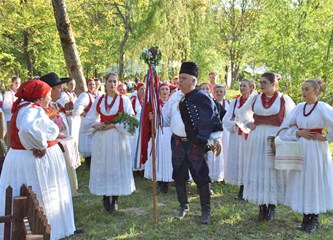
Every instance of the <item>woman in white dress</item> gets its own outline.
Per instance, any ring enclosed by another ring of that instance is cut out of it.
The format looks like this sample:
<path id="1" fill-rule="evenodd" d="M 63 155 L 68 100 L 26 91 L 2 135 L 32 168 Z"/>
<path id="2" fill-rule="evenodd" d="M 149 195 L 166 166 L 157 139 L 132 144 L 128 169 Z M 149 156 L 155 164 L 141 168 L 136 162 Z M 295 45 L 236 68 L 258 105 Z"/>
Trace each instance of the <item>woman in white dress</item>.
<path id="1" fill-rule="evenodd" d="M 333 108 L 329 105 L 318 100 L 318 94 L 320 90 L 320 86 L 316 80 L 308 80 L 303 83 L 302 88 L 302 94 L 305 102 L 299 103 L 287 117 L 280 127 L 289 129 L 280 133 L 281 140 L 297 141 L 301 142 L 303 148 L 304 162 L 304 166 L 303 170 L 290 170 L 288 173 L 285 204 L 291 207 L 293 211 L 303 213 L 303 220 L 298 229 L 309 232 L 314 232 L 318 229 L 319 223 L 319 214 L 333 209 L 333 169 L 331 153 L 329 148 L 328 141 L 333 141 Z M 324 128 L 328 133 L 323 135 Z"/>
<path id="2" fill-rule="evenodd" d="M 15 76 L 11 79 L 11 88 L 7 91 L 5 92 L 3 102 L 2 108 L 4 113 L 4 117 L 5 123 L 6 124 L 5 129 L 7 133 L 6 142 L 7 140 L 8 148 L 10 145 L 9 133 L 10 129 L 10 124 L 12 113 L 12 107 L 17 98 L 15 95 L 21 83 L 21 79 L 19 77 Z"/>
<path id="3" fill-rule="evenodd" d="M 67 87 L 64 91 L 63 90 L 60 97 L 57 101 L 65 110 L 66 118 L 68 122 L 69 128 L 69 135 L 72 136 L 78 143 L 79 135 L 79 128 L 81 121 L 81 120 L 80 116 L 77 116 L 73 115 L 74 104 L 78 98 L 74 91 L 76 86 L 76 81 L 73 79 L 66 83 Z"/>
<path id="4" fill-rule="evenodd" d="M 112 73 L 106 76 L 106 85 L 107 93 L 98 97 L 92 106 L 83 122 L 85 128 L 95 131 L 92 140 L 92 154 L 90 174 L 89 187 L 91 194 L 103 195 L 103 206 L 105 210 L 111 213 L 118 209 L 118 195 L 129 195 L 135 190 L 135 186 L 132 171 L 131 153 L 128 132 L 124 127 L 122 123 L 106 124 L 113 120 L 122 112 L 129 114 L 133 114 L 131 103 L 128 97 L 122 95 L 117 92 L 118 80 L 118 74 Z M 110 196 L 113 197 L 110 203 Z"/>
<path id="5" fill-rule="evenodd" d="M 146 89 L 145 84 L 146 83 L 140 82 L 135 86 L 135 90 L 130 97 L 131 102 L 134 113 L 136 117 L 139 122 L 139 127 L 140 125 L 141 117 L 141 113 L 144 102 L 145 93 Z M 131 146 L 132 158 L 133 164 L 132 162 L 133 167 L 134 175 L 143 177 L 143 169 L 142 165 L 140 168 L 140 157 L 138 153 L 140 150 L 140 143 L 139 139 L 138 139 L 140 135 L 139 132 L 140 129 L 138 129 L 135 134 L 135 135 L 130 138 Z"/>
<path id="6" fill-rule="evenodd" d="M 246 152 L 247 162 L 245 167 L 244 192 L 244 198 L 251 202 L 259 205 L 259 221 L 273 221 L 275 214 L 275 206 L 279 203 L 284 203 L 285 185 L 285 171 L 279 171 L 274 169 L 274 156 L 267 154 L 268 150 L 267 137 L 276 134 L 283 120 L 294 107 L 295 105 L 292 99 L 288 96 L 277 91 L 277 81 L 274 73 L 267 73 L 262 74 L 260 84 L 261 94 L 254 94 L 250 97 L 239 111 L 239 122 L 236 123 L 245 131 L 248 127 L 251 131 L 248 138 L 248 147 Z"/>
<path id="7" fill-rule="evenodd" d="M 85 118 L 96 98 L 95 92 L 96 88 L 95 81 L 91 78 L 87 78 L 86 81 L 87 86 L 89 91 L 81 93 L 78 98 L 74 105 L 73 114 L 73 116 L 81 116 L 81 121 Z M 90 132 L 86 129 L 82 127 L 82 124 L 80 124 L 78 148 L 80 153 L 85 159 L 85 163 L 88 168 L 90 168 L 91 160 L 91 143 L 92 139 L 91 132 Z"/>
<path id="8" fill-rule="evenodd" d="M 217 157 L 211 150 L 207 154 L 208 163 L 209 171 L 209 175 L 211 179 L 212 182 L 222 182 L 224 179 L 224 154 L 223 150 Z M 209 83 L 204 83 L 200 84 L 199 88 L 204 91 L 210 96 L 215 95 L 215 97 L 214 102 L 219 112 L 221 122 L 226 112 L 221 103 L 223 102 L 224 98 L 224 88 L 218 87 L 214 88 L 213 90 L 211 86 Z M 221 140 L 222 144 L 222 148 L 224 149 L 223 140 L 223 135 L 226 130 L 223 129 Z M 211 145 L 214 143 L 214 140 L 208 140 L 208 144 Z M 220 91 L 223 91 L 223 94 L 219 94 Z M 213 194 L 213 192 L 211 189 L 211 194 Z M 216 91 L 216 95 L 214 91 L 215 89 Z"/>
<path id="9" fill-rule="evenodd" d="M 173 167 L 172 169 L 171 152 L 171 134 L 170 127 L 163 127 L 162 130 L 157 131 L 156 144 L 157 144 L 156 151 L 156 178 L 160 192 L 167 193 L 168 191 L 168 183 L 173 181 L 172 177 L 172 173 Z M 170 94 L 170 88 L 168 83 L 162 83 L 159 88 L 160 92 L 160 102 L 161 110 L 169 98 Z M 152 169 L 152 157 L 148 152 L 148 160 L 145 165 L 145 170 L 144 174 L 145 178 L 151 179 L 153 178 Z M 151 140 L 149 144 L 148 151 L 151 149 Z"/>
<path id="10" fill-rule="evenodd" d="M 243 200 L 244 179 L 245 167 L 245 163 L 247 158 L 246 153 L 247 141 L 249 129 L 244 133 L 238 126 L 235 120 L 238 116 L 239 110 L 247 100 L 254 89 L 254 83 L 252 80 L 244 79 L 240 82 L 240 89 L 241 95 L 232 100 L 230 104 L 226 114 L 223 121 L 224 128 L 230 132 L 229 141 L 228 139 L 229 144 L 227 157 L 225 160 L 225 179 L 227 182 L 240 187 L 240 189 L 237 197 L 234 198 L 237 200 Z"/>
<path id="11" fill-rule="evenodd" d="M 224 169 L 225 161 L 226 157 L 227 159 L 227 154 L 229 146 L 229 136 L 230 134 L 228 129 L 224 127 L 223 126 L 222 139 L 222 151 L 221 155 L 220 155 L 223 160 L 221 168 L 223 168 L 223 171 L 216 176 L 223 181 L 225 176 L 224 172 L 225 168 Z M 230 101 L 225 98 L 226 94 L 226 87 L 222 84 L 216 84 L 213 90 L 214 92 L 213 94 L 216 101 L 221 104 L 223 109 L 227 110 L 230 104 Z"/>
<path id="12" fill-rule="evenodd" d="M 31 186 L 46 214 L 48 221 L 51 226 L 51 239 L 59 239 L 73 234 L 75 229 L 72 199 L 65 163 L 64 156 L 60 148 L 55 139 L 58 137 L 59 129 L 49 118 L 46 114 L 43 108 L 47 108 L 51 98 L 51 87 L 47 84 L 38 80 L 33 80 L 23 83 L 16 93 L 18 99 L 13 105 L 13 112 L 11 130 L 10 136 L 12 145 L 6 157 L 0 181 L 0 215 L 3 215 L 5 201 L 5 190 L 10 185 L 13 190 L 13 196 L 19 196 L 21 185 Z M 2 228 L 0 231 L 0 239 L 3 237 Z"/>

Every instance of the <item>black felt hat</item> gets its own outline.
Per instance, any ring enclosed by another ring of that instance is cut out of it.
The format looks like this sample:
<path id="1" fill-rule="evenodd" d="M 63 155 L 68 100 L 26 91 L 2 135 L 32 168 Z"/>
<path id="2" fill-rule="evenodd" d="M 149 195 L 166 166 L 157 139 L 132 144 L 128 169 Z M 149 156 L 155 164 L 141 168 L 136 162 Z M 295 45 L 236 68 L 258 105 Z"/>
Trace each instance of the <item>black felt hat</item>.
<path id="1" fill-rule="evenodd" d="M 45 82 L 51 87 L 52 87 L 69 82 L 70 80 L 71 82 L 71 78 L 60 78 L 53 72 L 52 72 L 40 77 L 40 80 Z"/>
<path id="2" fill-rule="evenodd" d="M 197 78 L 198 76 L 198 69 L 199 71 L 198 65 L 194 62 L 183 62 L 181 66 L 179 74 L 184 73 L 189 74 Z"/>

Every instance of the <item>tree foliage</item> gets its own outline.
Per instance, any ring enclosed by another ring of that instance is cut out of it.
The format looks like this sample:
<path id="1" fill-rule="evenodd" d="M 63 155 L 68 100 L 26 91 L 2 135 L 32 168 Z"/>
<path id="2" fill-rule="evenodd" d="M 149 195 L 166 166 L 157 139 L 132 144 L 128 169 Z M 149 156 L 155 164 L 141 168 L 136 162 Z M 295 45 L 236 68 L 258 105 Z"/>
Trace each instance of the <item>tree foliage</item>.
<path id="1" fill-rule="evenodd" d="M 145 64 L 139 59 L 142 49 L 157 44 L 163 53 L 162 61 L 158 69 L 160 78 L 165 81 L 177 74 L 181 61 L 197 61 L 200 67 L 200 82 L 208 81 L 208 73 L 215 69 L 220 75 L 220 82 L 223 81 L 226 65 L 231 66 L 234 82 L 245 75 L 258 80 L 259 76 L 244 72 L 245 64 L 254 67 L 265 66 L 268 70 L 280 73 L 283 79 L 280 84 L 280 89 L 293 96 L 296 101 L 301 100 L 300 89 L 301 82 L 306 79 L 319 77 L 324 79 L 326 87 L 323 98 L 329 99 L 330 81 L 333 75 L 332 63 L 333 59 L 333 6 L 329 1 L 311 0 L 202 0 L 175 0 L 171 1 L 155 0 L 67 0 L 67 10 L 78 47 L 85 77 L 101 77 L 108 71 L 118 71 L 122 79 L 133 79 L 136 74 L 142 79 L 147 69 Z M 36 0 L 7 0 L 0 3 L 0 73 L 3 79 L 8 80 L 11 75 L 18 74 L 23 78 L 54 71 L 63 76 L 67 75 L 63 56 L 50 1 Z"/>

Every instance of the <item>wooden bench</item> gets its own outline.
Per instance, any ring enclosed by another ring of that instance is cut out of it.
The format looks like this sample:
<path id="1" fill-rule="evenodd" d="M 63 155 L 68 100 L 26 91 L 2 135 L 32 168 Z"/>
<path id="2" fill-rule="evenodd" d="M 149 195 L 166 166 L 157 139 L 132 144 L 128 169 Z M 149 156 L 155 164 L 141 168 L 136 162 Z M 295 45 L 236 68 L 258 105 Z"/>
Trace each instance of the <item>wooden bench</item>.
<path id="1" fill-rule="evenodd" d="M 39 203 L 34 192 L 33 192 L 31 187 L 26 188 L 23 184 L 20 190 L 20 196 L 12 198 L 12 188 L 9 186 L 6 190 L 5 212 L 5 216 L 0 216 L 0 223 L 4 223 L 4 240 L 49 240 L 50 236 L 51 228 L 44 213 L 43 208 L 39 206 Z M 13 204 L 11 203 L 13 198 Z M 12 204 L 13 206 L 13 212 L 12 209 Z"/>

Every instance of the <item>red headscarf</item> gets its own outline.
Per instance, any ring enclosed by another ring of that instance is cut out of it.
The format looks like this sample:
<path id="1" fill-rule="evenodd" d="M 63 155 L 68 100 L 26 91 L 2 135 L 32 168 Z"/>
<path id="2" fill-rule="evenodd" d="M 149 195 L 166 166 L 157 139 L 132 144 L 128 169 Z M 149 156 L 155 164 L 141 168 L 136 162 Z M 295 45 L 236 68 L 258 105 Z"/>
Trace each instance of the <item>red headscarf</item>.
<path id="1" fill-rule="evenodd" d="M 119 90 L 122 86 L 125 90 L 125 93 L 122 94 L 126 94 L 127 92 L 127 85 L 123 83 L 122 83 L 118 85 L 117 90 L 119 93 Z"/>
<path id="2" fill-rule="evenodd" d="M 145 83 L 141 82 L 140 82 L 135 86 L 135 90 L 140 90 L 138 89 L 145 85 Z"/>
<path id="3" fill-rule="evenodd" d="M 51 89 L 51 87 L 45 82 L 38 80 L 32 80 L 22 83 L 21 85 L 18 89 L 15 95 L 17 99 L 14 103 L 12 108 L 12 112 L 15 112 L 18 104 L 22 101 L 22 99 L 30 102 L 34 102 L 36 100 L 44 97 Z"/>
<path id="4" fill-rule="evenodd" d="M 92 78 L 87 78 L 86 81 L 87 86 L 88 85 L 90 81 L 91 83 L 93 81 L 94 83 L 94 79 Z"/>
<path id="5" fill-rule="evenodd" d="M 170 92 L 171 92 L 175 89 L 177 89 L 177 86 L 172 84 L 169 84 Z"/>
<path id="6" fill-rule="evenodd" d="M 170 86 L 170 84 L 165 82 L 164 82 L 160 84 L 159 87 L 161 90 L 161 87 L 165 86 L 169 88 L 171 91 Z"/>

